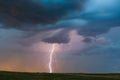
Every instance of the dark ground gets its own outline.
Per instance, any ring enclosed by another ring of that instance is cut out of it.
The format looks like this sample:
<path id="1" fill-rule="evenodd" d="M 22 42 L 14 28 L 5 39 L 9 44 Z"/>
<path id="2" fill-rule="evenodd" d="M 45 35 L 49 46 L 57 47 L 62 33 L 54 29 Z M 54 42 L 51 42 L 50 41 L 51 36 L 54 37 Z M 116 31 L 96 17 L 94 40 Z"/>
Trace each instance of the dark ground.
<path id="1" fill-rule="evenodd" d="M 78 74 L 80 73 L 74 74 L 55 74 L 41 73 L 27 73 L 13 72 L 0 72 L 0 80 L 120 80 L 120 74 Z"/>

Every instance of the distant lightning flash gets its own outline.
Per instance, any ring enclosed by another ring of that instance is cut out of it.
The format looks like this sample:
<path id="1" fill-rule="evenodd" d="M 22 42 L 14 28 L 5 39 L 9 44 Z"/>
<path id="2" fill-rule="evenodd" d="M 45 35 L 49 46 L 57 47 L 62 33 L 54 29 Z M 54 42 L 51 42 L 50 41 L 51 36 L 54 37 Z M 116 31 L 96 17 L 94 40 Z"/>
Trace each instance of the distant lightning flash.
<path id="1" fill-rule="evenodd" d="M 49 73 L 53 73 L 53 70 L 52 65 L 53 59 L 55 48 L 56 45 L 54 44 L 53 43 L 52 48 L 50 52 L 49 61 Z"/>

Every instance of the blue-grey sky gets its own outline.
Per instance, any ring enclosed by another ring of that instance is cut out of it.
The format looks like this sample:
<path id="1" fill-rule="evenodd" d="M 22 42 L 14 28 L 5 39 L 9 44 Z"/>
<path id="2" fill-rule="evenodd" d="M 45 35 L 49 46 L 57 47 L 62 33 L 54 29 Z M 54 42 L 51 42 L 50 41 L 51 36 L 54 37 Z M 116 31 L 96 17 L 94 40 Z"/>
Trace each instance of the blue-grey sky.
<path id="1" fill-rule="evenodd" d="M 48 68 L 49 56 L 52 44 L 57 44 L 55 51 L 54 60 L 53 66 L 54 72 L 59 72 L 63 73 L 70 72 L 77 73 L 81 72 L 90 73 L 119 73 L 120 71 L 119 66 L 120 68 L 120 35 L 119 37 L 120 31 L 120 4 L 120 0 L 0 0 L 0 66 L 0 70 L 11 71 L 44 72 L 49 72 Z"/>

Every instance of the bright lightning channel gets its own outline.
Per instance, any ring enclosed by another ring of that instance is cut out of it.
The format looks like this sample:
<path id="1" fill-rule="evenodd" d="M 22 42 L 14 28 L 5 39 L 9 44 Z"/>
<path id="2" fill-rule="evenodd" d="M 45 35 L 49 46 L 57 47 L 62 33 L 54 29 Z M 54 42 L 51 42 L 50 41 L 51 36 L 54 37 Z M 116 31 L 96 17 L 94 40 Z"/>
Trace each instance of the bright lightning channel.
<path id="1" fill-rule="evenodd" d="M 53 59 L 55 48 L 56 45 L 54 44 L 53 43 L 52 48 L 50 52 L 49 59 L 49 73 L 53 73 L 53 70 L 52 65 Z"/>

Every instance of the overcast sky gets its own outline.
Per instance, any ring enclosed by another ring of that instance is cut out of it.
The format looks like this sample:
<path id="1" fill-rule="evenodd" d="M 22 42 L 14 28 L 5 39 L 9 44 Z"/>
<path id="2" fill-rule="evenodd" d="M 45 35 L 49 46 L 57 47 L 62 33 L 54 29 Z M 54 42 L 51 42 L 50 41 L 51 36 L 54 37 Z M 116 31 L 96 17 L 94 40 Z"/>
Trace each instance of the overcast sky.
<path id="1" fill-rule="evenodd" d="M 50 51 L 52 48 L 52 44 L 56 44 L 54 56 L 54 60 L 53 65 L 54 72 L 67 73 L 72 73 L 70 72 L 77 73 L 81 72 L 96 73 L 116 73 L 120 72 L 120 35 L 119 37 L 120 31 L 120 0 L 0 0 L 0 70 L 11 71 L 34 72 L 49 72 L 48 67 Z"/>

